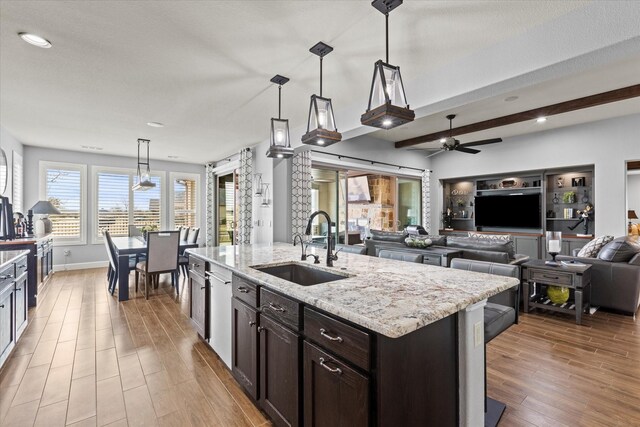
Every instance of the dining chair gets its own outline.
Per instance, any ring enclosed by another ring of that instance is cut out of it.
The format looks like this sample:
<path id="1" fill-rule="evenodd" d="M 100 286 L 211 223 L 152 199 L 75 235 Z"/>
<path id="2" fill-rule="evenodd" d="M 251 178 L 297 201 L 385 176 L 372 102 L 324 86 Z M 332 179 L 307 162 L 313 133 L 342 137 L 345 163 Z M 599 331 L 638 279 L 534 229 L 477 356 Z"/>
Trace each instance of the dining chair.
<path id="1" fill-rule="evenodd" d="M 184 242 L 187 240 L 189 232 L 189 227 L 180 226 L 178 229 L 180 233 L 180 242 Z"/>
<path id="2" fill-rule="evenodd" d="M 109 285 L 108 289 L 112 296 L 115 291 L 118 280 L 119 269 L 118 268 L 119 265 L 116 259 L 116 249 L 110 234 L 107 229 L 102 232 L 109 259 L 108 278 Z M 137 261 L 137 258 L 134 254 L 129 256 L 128 268 L 129 272 L 135 270 Z"/>
<path id="3" fill-rule="evenodd" d="M 137 263 L 135 275 L 136 291 L 138 290 L 139 276 L 141 272 L 145 277 L 145 298 L 148 299 L 148 293 L 151 282 L 152 276 L 158 276 L 164 273 L 171 273 L 172 277 L 172 286 L 175 286 L 177 295 L 179 292 L 179 287 L 176 280 L 178 266 L 179 246 L 179 231 L 168 231 L 164 232 L 151 232 L 147 233 L 147 261 L 142 261 Z"/>
<path id="4" fill-rule="evenodd" d="M 188 244 L 193 244 L 197 243 L 198 236 L 199 234 L 200 228 L 196 227 L 189 229 L 188 236 L 186 240 Z"/>
<path id="5" fill-rule="evenodd" d="M 178 273 L 184 273 L 185 277 L 187 276 L 188 272 L 188 267 L 189 261 L 187 256 L 182 253 L 179 258 L 179 268 Z M 189 230 L 187 238 L 185 239 L 187 244 L 193 244 L 197 243 L 200 228 L 194 227 Z"/>

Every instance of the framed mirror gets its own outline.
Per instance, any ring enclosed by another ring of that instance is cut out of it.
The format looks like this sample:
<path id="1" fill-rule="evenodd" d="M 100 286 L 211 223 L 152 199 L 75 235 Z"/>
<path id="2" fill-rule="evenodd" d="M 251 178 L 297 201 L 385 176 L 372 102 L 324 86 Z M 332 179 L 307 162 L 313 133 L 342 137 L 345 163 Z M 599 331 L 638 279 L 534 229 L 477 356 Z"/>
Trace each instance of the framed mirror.
<path id="1" fill-rule="evenodd" d="M 8 179 L 8 171 L 7 158 L 5 153 L 3 149 L 0 149 L 0 194 L 4 195 L 6 190 Z"/>

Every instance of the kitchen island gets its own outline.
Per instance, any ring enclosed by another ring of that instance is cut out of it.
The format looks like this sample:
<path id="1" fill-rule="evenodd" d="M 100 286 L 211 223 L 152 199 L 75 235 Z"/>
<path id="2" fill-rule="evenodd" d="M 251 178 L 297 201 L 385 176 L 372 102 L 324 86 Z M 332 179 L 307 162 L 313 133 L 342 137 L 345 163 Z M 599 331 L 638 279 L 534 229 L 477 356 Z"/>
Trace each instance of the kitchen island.
<path id="1" fill-rule="evenodd" d="M 236 378 L 258 405 L 279 425 L 417 425 L 482 425 L 484 421 L 484 371 L 483 307 L 487 298 L 519 284 L 517 279 L 342 253 L 331 268 L 300 260 L 300 249 L 286 244 L 190 248 L 190 272 L 201 271 L 205 281 L 190 287 L 194 296 L 201 288 L 205 293 L 193 299 L 205 301 L 204 313 L 225 313 L 224 305 L 232 305 L 232 356 L 229 364 Z M 303 286 L 269 273 L 293 266 L 298 269 L 318 271 L 335 275 L 333 281 Z M 206 314 L 204 338 L 215 335 L 216 328 L 228 329 L 229 325 Z M 233 298 L 212 298 L 214 288 L 233 287 Z M 310 248 L 310 252 L 324 259 L 323 251 Z M 211 347 L 219 353 L 218 346 L 210 341 Z"/>

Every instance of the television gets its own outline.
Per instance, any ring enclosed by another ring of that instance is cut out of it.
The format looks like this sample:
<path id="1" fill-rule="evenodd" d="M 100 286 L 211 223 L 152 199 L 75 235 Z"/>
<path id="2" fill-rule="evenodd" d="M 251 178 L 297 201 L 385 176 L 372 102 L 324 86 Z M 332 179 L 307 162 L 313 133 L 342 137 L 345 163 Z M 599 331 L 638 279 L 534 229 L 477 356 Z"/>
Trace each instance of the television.
<path id="1" fill-rule="evenodd" d="M 497 195 L 475 196 L 475 225 L 487 227 L 532 228 L 541 228 L 541 194 L 513 194 L 509 195 Z"/>
<path id="2" fill-rule="evenodd" d="M 370 202 L 371 198 L 369 190 L 368 177 L 366 176 L 359 176 L 355 177 L 348 177 L 348 189 L 347 202 Z"/>

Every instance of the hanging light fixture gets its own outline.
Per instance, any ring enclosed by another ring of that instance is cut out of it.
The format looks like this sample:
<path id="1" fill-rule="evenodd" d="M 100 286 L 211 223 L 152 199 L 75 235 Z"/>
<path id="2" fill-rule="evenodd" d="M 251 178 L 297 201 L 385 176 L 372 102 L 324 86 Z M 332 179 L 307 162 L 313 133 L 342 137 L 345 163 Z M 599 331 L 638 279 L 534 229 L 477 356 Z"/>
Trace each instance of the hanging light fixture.
<path id="1" fill-rule="evenodd" d="M 389 13 L 402 4 L 403 0 L 374 0 L 371 5 L 385 15 L 386 37 L 386 61 L 378 60 L 375 65 L 367 111 L 361 117 L 361 124 L 386 129 L 390 129 L 414 120 L 416 114 L 409 107 L 406 101 L 406 97 L 399 67 L 389 64 Z"/>
<path id="2" fill-rule="evenodd" d="M 312 95 L 310 104 L 308 120 L 307 133 L 300 138 L 304 144 L 326 147 L 335 143 L 341 141 L 342 136 L 336 129 L 331 99 L 322 96 L 322 81 L 323 75 L 322 71 L 323 57 L 330 53 L 334 48 L 322 42 L 317 43 L 309 51 L 320 57 L 320 95 Z"/>
<path id="3" fill-rule="evenodd" d="M 150 140 L 142 139 L 138 139 L 138 152 L 137 173 L 137 177 L 132 189 L 134 191 L 142 190 L 143 191 L 147 190 L 156 186 L 157 185 L 150 180 L 150 174 L 149 151 Z M 141 149 L 141 145 L 146 145 L 146 154 L 145 161 L 141 161 L 140 151 Z M 142 170 L 141 166 L 146 166 L 146 169 Z"/>
<path id="4" fill-rule="evenodd" d="M 277 74 L 270 81 L 278 85 L 278 118 L 271 118 L 270 146 L 266 154 L 267 157 L 276 158 L 292 158 L 294 151 L 290 144 L 289 124 L 287 119 L 281 119 L 281 91 L 282 85 L 286 84 L 290 79 Z"/>

